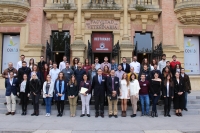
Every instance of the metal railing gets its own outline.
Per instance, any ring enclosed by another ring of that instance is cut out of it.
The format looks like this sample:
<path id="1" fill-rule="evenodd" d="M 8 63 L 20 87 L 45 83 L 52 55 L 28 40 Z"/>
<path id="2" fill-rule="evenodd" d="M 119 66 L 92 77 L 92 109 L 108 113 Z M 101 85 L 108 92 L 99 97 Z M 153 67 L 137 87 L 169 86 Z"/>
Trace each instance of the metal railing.
<path id="1" fill-rule="evenodd" d="M 136 4 L 139 5 L 152 5 L 152 0 L 136 0 Z"/>
<path id="2" fill-rule="evenodd" d="M 70 3 L 70 0 L 52 0 L 52 3 Z"/>
<path id="3" fill-rule="evenodd" d="M 115 0 L 90 0 L 91 3 L 98 4 L 105 4 L 103 3 L 111 4 L 115 3 Z"/>

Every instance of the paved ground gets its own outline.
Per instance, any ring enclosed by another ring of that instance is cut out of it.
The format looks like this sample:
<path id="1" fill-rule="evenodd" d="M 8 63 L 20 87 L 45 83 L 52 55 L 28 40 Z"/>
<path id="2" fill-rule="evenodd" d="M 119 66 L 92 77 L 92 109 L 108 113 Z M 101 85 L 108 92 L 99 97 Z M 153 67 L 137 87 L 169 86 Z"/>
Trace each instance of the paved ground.
<path id="1" fill-rule="evenodd" d="M 32 132 L 38 130 L 36 133 L 93 133 L 148 133 L 178 133 L 182 132 L 193 133 L 200 133 L 200 115 L 189 115 L 181 117 L 172 116 L 171 118 L 167 118 L 160 116 L 157 118 L 141 117 L 139 116 L 135 118 L 125 117 L 127 118 L 118 117 L 120 118 L 107 118 L 109 117 L 101 118 L 96 118 L 93 116 L 89 118 L 85 117 L 81 118 L 79 116 L 72 118 L 68 116 L 63 116 L 62 118 L 58 118 L 54 116 L 47 118 L 45 116 L 41 115 L 37 117 L 16 115 L 14 116 L 6 116 L 2 114 L 0 116 L 0 131 L 20 131 L 18 132 L 23 133 L 22 131 L 28 131 Z M 61 131 L 55 131 L 59 129 Z"/>
<path id="2" fill-rule="evenodd" d="M 117 118 L 108 118 L 108 115 L 104 118 L 96 118 L 93 116 L 89 118 L 87 117 L 80 118 L 79 116 L 72 118 L 67 115 L 58 118 L 54 115 L 47 118 L 43 115 L 37 117 L 33 117 L 29 115 L 25 116 L 21 116 L 19 113 L 14 116 L 5 116 L 4 114 L 0 114 L 0 133 L 58 133 L 200 133 L 200 115 L 185 115 L 182 117 L 177 117 L 173 114 L 171 118 L 159 115 L 159 118 L 142 117 L 138 116 L 136 118 L 132 118 L 129 116 L 125 118 L 120 117 L 116 119 Z M 193 91 L 191 95 L 190 94 L 190 99 L 196 98 L 196 96 L 200 96 L 200 91 Z M 0 90 L 1 98 L 5 91 Z"/>

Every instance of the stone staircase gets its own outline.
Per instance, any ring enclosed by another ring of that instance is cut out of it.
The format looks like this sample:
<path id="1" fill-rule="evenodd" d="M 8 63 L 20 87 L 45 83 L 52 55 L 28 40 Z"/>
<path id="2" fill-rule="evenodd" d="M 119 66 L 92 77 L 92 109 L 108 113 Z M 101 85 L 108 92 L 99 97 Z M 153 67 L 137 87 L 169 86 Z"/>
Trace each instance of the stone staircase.
<path id="1" fill-rule="evenodd" d="M 200 91 L 195 91 L 190 95 L 188 95 L 188 106 L 187 104 L 188 111 L 183 111 L 183 115 L 200 115 Z M 4 93 L 1 89 L 0 94 L 0 114 L 4 114 L 7 112 L 6 105 L 4 105 L 5 99 Z M 45 115 L 46 113 L 45 108 L 46 107 L 41 105 L 42 101 L 42 97 L 40 100 L 40 108 L 39 106 L 40 115 Z M 93 116 L 95 115 L 94 100 L 92 99 L 90 107 L 90 112 L 91 116 Z M 65 103 L 64 114 L 69 116 L 70 114 L 69 108 L 69 104 L 67 100 Z M 160 105 L 157 105 L 158 115 L 163 115 L 164 109 L 163 110 L 164 106 L 163 103 L 160 107 Z M 81 115 L 81 102 L 80 99 L 77 107 L 77 111 L 76 115 Z M 33 111 L 33 106 L 29 103 L 27 111 L 27 115 L 30 115 Z M 55 103 L 53 106 L 52 104 L 52 110 L 51 115 L 57 115 L 57 111 Z M 18 103 L 17 101 L 16 114 L 21 114 L 21 106 L 19 105 L 19 101 Z M 127 115 L 131 115 L 132 113 L 132 107 L 130 106 L 128 106 L 127 113 Z M 108 106 L 105 106 L 104 108 L 105 112 L 105 116 L 108 116 Z M 118 104 L 118 108 L 119 112 L 118 115 L 122 114 L 121 113 L 120 100 Z M 174 109 L 171 110 L 171 115 L 174 115 Z M 137 115 L 140 116 L 141 114 L 141 112 L 139 111 L 137 111 Z M 150 109 L 151 111 L 151 106 Z M 173 105 L 172 106 L 173 108 Z"/>

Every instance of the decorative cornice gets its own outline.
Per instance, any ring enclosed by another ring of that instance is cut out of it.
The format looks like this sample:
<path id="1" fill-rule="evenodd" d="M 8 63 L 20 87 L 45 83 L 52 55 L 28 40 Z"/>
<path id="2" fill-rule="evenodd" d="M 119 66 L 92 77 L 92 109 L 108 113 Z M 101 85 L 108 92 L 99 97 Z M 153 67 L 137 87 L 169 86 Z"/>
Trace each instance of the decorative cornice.
<path id="1" fill-rule="evenodd" d="M 148 20 L 150 20 L 157 21 L 160 13 L 161 13 L 161 10 L 151 11 L 143 11 L 129 10 L 129 12 L 131 15 L 131 20 L 141 20 L 142 22 L 142 32 L 146 32 L 147 24 Z"/>
<path id="2" fill-rule="evenodd" d="M 199 7 L 189 7 L 185 8 L 177 9 L 174 10 L 176 14 L 178 20 L 182 23 L 186 25 L 200 25 L 200 4 Z"/>
<path id="3" fill-rule="evenodd" d="M 46 12 L 46 18 L 49 20 L 51 20 L 53 17 L 58 19 L 55 20 L 57 20 L 58 28 L 59 31 L 62 31 L 64 18 L 68 18 L 72 20 L 74 19 L 74 15 L 76 11 L 77 10 L 65 10 L 51 9 L 44 9 L 44 12 Z"/>
<path id="4" fill-rule="evenodd" d="M 25 0 L 24 2 L 22 1 L 17 1 L 5 0 L 1 0 L 0 3 L 0 23 L 11 22 L 18 22 L 18 23 L 24 20 L 27 16 L 28 12 L 30 9 L 29 3 Z"/>

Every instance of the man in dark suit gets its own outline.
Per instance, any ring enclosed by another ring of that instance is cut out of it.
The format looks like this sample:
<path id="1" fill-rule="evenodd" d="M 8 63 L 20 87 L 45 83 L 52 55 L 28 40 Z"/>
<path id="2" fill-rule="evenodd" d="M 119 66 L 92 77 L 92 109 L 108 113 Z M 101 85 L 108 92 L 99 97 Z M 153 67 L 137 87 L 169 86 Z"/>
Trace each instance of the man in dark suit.
<path id="1" fill-rule="evenodd" d="M 14 74 L 12 71 L 9 73 L 10 77 L 9 78 L 5 80 L 6 96 L 7 107 L 8 113 L 7 111 L 6 115 L 11 115 L 9 114 L 14 115 L 15 115 L 16 105 L 16 98 L 18 86 L 18 82 L 16 78 L 14 78 Z"/>
<path id="2" fill-rule="evenodd" d="M 109 107 L 109 116 L 110 118 L 114 115 L 115 118 L 119 117 L 117 115 L 118 111 L 117 108 L 118 98 L 117 98 L 119 95 L 119 78 L 115 76 L 115 70 L 111 70 L 110 75 L 111 73 L 111 76 L 107 78 L 107 95 Z M 114 104 L 114 110 L 112 107 Z"/>
<path id="3" fill-rule="evenodd" d="M 191 93 L 191 85 L 189 76 L 186 74 L 185 73 L 185 69 L 183 68 L 181 68 L 181 78 L 183 78 L 183 80 L 185 84 L 184 83 L 185 87 L 185 95 L 184 100 L 185 98 L 184 109 L 186 111 L 188 111 L 187 106 L 187 95 Z"/>
<path id="4" fill-rule="evenodd" d="M 106 76 L 105 78 L 102 74 L 102 70 L 99 68 L 97 72 L 98 74 L 93 78 L 92 85 L 92 89 L 94 89 L 95 106 L 96 113 L 95 117 L 98 117 L 99 115 L 99 105 L 100 107 L 100 111 L 102 119 L 104 116 L 104 101 L 105 97 L 106 85 Z"/>
<path id="5" fill-rule="evenodd" d="M 119 64 L 122 66 L 122 70 L 127 73 L 130 73 L 130 65 L 126 63 L 126 57 L 123 57 L 122 60 L 123 63 Z"/>
<path id="6" fill-rule="evenodd" d="M 31 71 L 31 70 L 28 66 L 27 68 L 27 63 L 24 61 L 22 61 L 22 68 L 19 68 L 18 73 L 18 80 L 20 83 L 23 79 L 23 75 L 25 74 L 30 75 Z M 29 78 L 31 77 L 27 77 Z M 29 80 L 30 79 L 28 79 L 28 80 Z"/>
<path id="7" fill-rule="evenodd" d="M 161 78 L 162 80 L 162 76 L 160 70 L 157 69 L 157 64 L 153 64 L 155 65 L 153 67 L 155 68 L 151 71 L 150 72 L 150 79 L 153 79 L 154 78 L 154 74 L 157 73 L 158 73 L 160 79 Z"/>

